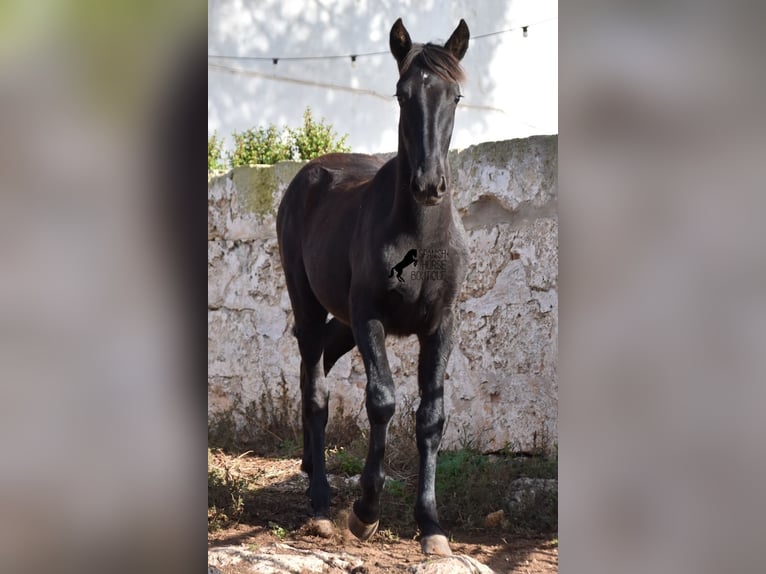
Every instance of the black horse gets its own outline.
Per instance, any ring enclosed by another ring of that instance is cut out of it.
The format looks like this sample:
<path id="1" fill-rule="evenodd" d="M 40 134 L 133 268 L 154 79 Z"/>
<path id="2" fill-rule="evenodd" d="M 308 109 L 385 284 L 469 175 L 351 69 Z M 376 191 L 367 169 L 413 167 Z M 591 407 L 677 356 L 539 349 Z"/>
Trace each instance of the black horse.
<path id="1" fill-rule="evenodd" d="M 467 257 L 465 234 L 452 202 L 447 158 L 463 73 L 459 63 L 468 49 L 469 31 L 463 19 L 444 45 L 413 44 L 400 18 L 390 31 L 390 48 L 400 71 L 395 93 L 400 107 L 398 156 L 387 162 L 361 154 L 329 154 L 311 161 L 293 178 L 278 208 L 277 225 L 280 253 L 294 316 L 294 330 L 301 357 L 302 418 L 304 443 L 302 469 L 310 476 L 308 493 L 315 518 L 329 530 L 330 491 L 325 470 L 324 442 L 329 393 L 324 377 L 340 357 L 357 345 L 367 373 L 366 408 L 371 427 L 368 453 L 361 479 L 361 494 L 349 515 L 348 526 L 357 537 L 365 541 L 377 531 L 380 512 L 379 502 L 385 477 L 383 463 L 387 428 L 395 409 L 395 388 L 385 350 L 385 335 L 418 335 L 420 347 L 418 375 L 420 402 L 416 415 L 416 441 L 420 456 L 419 479 L 415 515 L 421 534 L 421 548 L 426 554 L 451 554 L 448 541 L 438 521 L 435 494 L 435 467 L 444 424 L 443 380 L 456 326 L 456 300 L 464 280 Z M 447 254 L 447 268 L 437 281 L 425 275 L 404 283 L 387 277 L 388 271 L 410 250 L 441 250 Z"/>
<path id="2" fill-rule="evenodd" d="M 392 267 L 388 277 L 390 278 L 394 276 L 395 272 L 399 281 L 404 282 L 402 275 L 403 270 L 408 266 L 412 264 L 417 267 L 417 249 L 410 249 L 401 261 Z"/>

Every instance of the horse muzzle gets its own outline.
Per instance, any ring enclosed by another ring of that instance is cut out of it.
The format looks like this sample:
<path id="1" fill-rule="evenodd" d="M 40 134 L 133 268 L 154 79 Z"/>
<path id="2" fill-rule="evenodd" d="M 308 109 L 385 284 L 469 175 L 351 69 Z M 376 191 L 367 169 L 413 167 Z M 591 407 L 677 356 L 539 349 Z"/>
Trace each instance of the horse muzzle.
<path id="1" fill-rule="evenodd" d="M 442 201 L 447 189 L 446 177 L 442 175 L 436 178 L 425 178 L 417 177 L 413 178 L 411 187 L 414 198 L 420 204 L 426 206 L 431 206 L 438 205 Z"/>

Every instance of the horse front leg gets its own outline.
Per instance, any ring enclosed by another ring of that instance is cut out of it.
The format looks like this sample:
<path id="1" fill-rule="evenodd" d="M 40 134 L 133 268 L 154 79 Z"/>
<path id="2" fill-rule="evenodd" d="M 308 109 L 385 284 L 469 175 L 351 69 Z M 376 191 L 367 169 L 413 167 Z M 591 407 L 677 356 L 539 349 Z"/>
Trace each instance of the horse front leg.
<path id="1" fill-rule="evenodd" d="M 454 320 L 451 311 L 442 321 L 438 329 L 432 334 L 420 337 L 420 351 L 418 377 L 420 396 L 420 403 L 416 415 L 416 440 L 420 457 L 418 490 L 415 511 L 415 517 L 421 533 L 421 549 L 425 554 L 452 555 L 445 533 L 439 525 L 435 491 L 435 479 L 437 455 L 441 441 L 445 418 L 444 409 L 444 376 L 453 341 Z"/>
<path id="2" fill-rule="evenodd" d="M 382 324 L 379 320 L 356 317 L 353 323 L 354 336 L 365 366 L 367 376 L 366 399 L 366 408 L 370 426 L 370 433 L 368 453 L 360 481 L 361 497 L 356 500 L 348 519 L 348 528 L 358 539 L 367 540 L 377 531 L 380 513 L 380 498 L 385 479 L 385 473 L 383 467 L 387 429 L 395 410 L 395 390 L 385 349 L 385 332 Z"/>

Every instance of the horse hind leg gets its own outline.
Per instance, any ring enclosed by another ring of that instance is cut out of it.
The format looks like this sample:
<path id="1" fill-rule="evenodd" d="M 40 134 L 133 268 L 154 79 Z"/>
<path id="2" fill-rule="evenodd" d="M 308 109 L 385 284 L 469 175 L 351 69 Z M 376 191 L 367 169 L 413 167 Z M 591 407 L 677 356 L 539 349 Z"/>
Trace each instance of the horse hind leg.
<path id="1" fill-rule="evenodd" d="M 326 512 L 329 507 L 329 488 L 325 474 L 324 453 L 324 437 L 328 414 L 329 394 L 320 363 L 322 352 L 322 327 L 312 329 L 296 328 L 301 358 L 300 384 L 301 388 L 301 411 L 304 428 L 304 449 L 302 466 L 309 475 L 310 482 L 309 493 L 314 513 L 319 514 Z"/>
<path id="2" fill-rule="evenodd" d="M 329 517 L 330 505 L 330 489 L 326 474 L 325 459 L 325 430 L 328 418 L 328 405 L 329 395 L 321 365 L 322 343 L 322 329 L 313 329 L 309 332 L 298 330 L 297 336 L 301 353 L 301 411 L 303 424 L 304 448 L 301 467 L 309 476 L 309 486 L 307 492 L 310 502 L 313 517 L 309 525 L 313 533 L 326 537 L 332 536 L 334 529 Z"/>
<path id="3" fill-rule="evenodd" d="M 302 469 L 309 475 L 309 484 L 308 493 L 315 522 L 320 525 L 319 534 L 328 535 L 333 531 L 330 521 L 326 518 L 329 512 L 330 500 L 330 490 L 326 474 L 324 449 L 325 437 L 325 429 L 328 417 L 329 392 L 326 385 L 321 363 L 324 343 L 324 335 L 327 312 L 315 297 L 301 266 L 293 265 L 291 273 L 286 273 L 287 284 L 293 310 L 295 325 L 293 332 L 297 340 L 301 358 L 300 375 L 301 401 L 301 415 L 303 426 L 303 442 Z"/>

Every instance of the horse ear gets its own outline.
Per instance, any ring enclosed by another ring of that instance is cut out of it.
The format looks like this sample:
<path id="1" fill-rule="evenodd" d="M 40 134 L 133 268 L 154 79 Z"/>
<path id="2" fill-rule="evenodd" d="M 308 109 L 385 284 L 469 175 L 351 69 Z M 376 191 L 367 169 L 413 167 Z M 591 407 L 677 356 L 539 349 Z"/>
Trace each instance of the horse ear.
<path id="1" fill-rule="evenodd" d="M 390 49 L 400 68 L 402 63 L 412 47 L 412 43 L 409 34 L 404 26 L 401 18 L 398 18 L 392 27 L 390 34 Z"/>
<path id="2" fill-rule="evenodd" d="M 467 25 L 462 18 L 458 26 L 447 41 L 444 47 L 454 55 L 457 60 L 462 60 L 468 48 L 469 39 L 470 33 Z"/>

